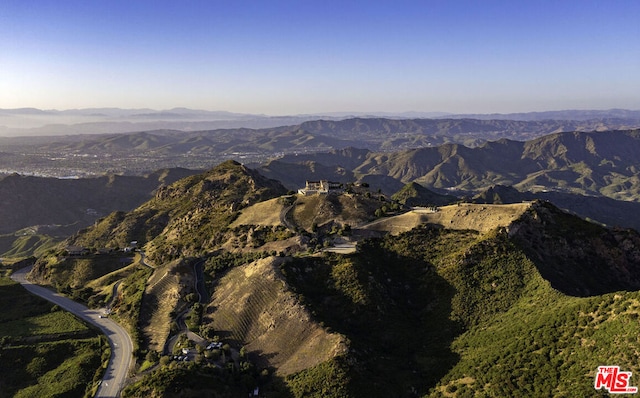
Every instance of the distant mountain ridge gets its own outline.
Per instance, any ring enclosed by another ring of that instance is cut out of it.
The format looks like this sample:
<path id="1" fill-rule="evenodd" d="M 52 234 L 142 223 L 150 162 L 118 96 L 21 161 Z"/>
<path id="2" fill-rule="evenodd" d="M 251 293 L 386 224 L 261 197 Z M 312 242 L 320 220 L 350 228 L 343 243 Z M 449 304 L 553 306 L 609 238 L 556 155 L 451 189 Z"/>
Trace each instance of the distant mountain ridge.
<path id="1" fill-rule="evenodd" d="M 523 200 L 548 199 L 564 208 L 606 224 L 640 228 L 640 177 L 640 161 L 635 153 L 640 153 L 640 130 L 626 131 L 557 133 L 524 142 L 503 139 L 472 148 L 457 144 L 447 144 L 435 147 L 385 153 L 354 149 L 336 150 L 323 153 L 288 155 L 259 167 L 260 172 L 273 178 L 281 178 L 284 184 L 291 189 L 298 188 L 306 176 L 319 176 L 323 174 L 338 181 L 357 180 L 367 182 L 374 188 L 391 195 L 407 183 L 416 183 L 433 191 L 471 197 L 498 185 L 512 187 L 512 194 L 492 192 L 477 201 L 488 203 L 509 203 Z"/>
<path id="2" fill-rule="evenodd" d="M 443 112 L 340 112 L 321 114 L 310 114 L 277 116 L 191 109 L 187 108 L 174 108 L 165 110 L 141 109 L 95 108 L 60 110 L 43 110 L 35 108 L 18 108 L 16 109 L 0 109 L 0 136 L 18 136 L 88 134 L 106 134 L 165 129 L 192 131 L 228 128 L 249 128 L 258 129 L 297 125 L 309 121 L 325 120 L 332 121 L 355 119 L 428 120 L 455 120 L 470 119 L 487 121 L 492 120 L 508 120 L 522 122 L 580 122 L 573 130 L 591 129 L 617 129 L 635 127 L 640 127 L 640 111 L 619 109 L 603 110 L 570 110 L 501 114 L 454 114 Z"/>
<path id="3" fill-rule="evenodd" d="M 152 197 L 154 191 L 164 185 L 168 185 L 197 171 L 183 169 L 161 170 L 143 177 L 113 175 L 97 178 L 75 179 L 65 179 L 47 178 L 12 175 L 0 179 L 0 234 L 10 233 L 26 227 L 38 225 L 64 225 L 76 223 L 77 229 L 92 223 L 99 217 L 104 216 L 118 209 L 125 211 L 131 210 Z"/>
<path id="4" fill-rule="evenodd" d="M 324 140 L 329 148 L 338 149 L 354 146 L 371 150 L 388 150 L 425 147 L 450 143 L 459 143 L 474 147 L 486 141 L 495 141 L 503 138 L 519 141 L 523 141 L 558 132 L 601 131 L 629 128 L 635 126 L 640 127 L 640 118 L 636 123 L 628 124 L 621 120 L 608 123 L 601 121 L 575 121 L 555 120 L 533 121 L 461 119 L 396 119 L 374 118 L 351 118 L 342 120 L 314 120 L 304 121 L 299 124 L 258 129 L 250 128 L 229 128 L 193 131 L 176 128 L 144 128 L 131 121 L 124 122 L 133 133 L 110 135 L 104 135 L 100 125 L 85 125 L 86 129 L 80 139 L 72 137 L 51 137 L 47 146 L 42 138 L 38 139 L 41 149 L 57 150 L 62 143 L 70 150 L 79 150 L 93 146 L 98 149 L 106 142 L 116 139 L 135 141 L 148 140 L 160 136 L 164 139 L 167 153 L 177 154 L 186 149 L 183 144 L 189 142 L 194 143 L 190 149 L 205 148 L 212 153 L 221 153 L 225 151 L 258 151 L 268 153 L 291 150 L 301 144 L 295 142 L 301 134 L 306 136 L 305 140 Z M 6 142 L 28 145 L 28 140 L 15 138 Z M 264 145 L 266 139 L 278 143 L 269 147 Z M 81 134 L 83 127 L 74 129 L 74 134 Z"/>
<path id="5" fill-rule="evenodd" d="M 559 132 L 627 130 L 640 127 L 640 121 L 618 120 L 609 122 L 600 120 L 580 121 L 560 121 L 556 120 L 532 121 L 462 119 L 413 119 L 352 118 L 343 120 L 306 120 L 297 124 L 258 129 L 248 128 L 204 129 L 207 122 L 182 120 L 168 129 L 166 124 L 153 122 L 141 126 L 134 121 L 120 121 L 127 131 L 141 130 L 133 133 L 117 134 L 105 134 L 100 123 L 81 124 L 75 125 L 73 135 L 42 137 L 0 137 L 1 151 L 15 155 L 0 157 L 0 171 L 27 173 L 48 163 L 55 174 L 45 173 L 40 175 L 66 176 L 75 174 L 63 170 L 77 170 L 78 157 L 82 158 L 84 171 L 91 175 L 104 173 L 105 169 L 111 172 L 144 174 L 161 168 L 180 167 L 196 169 L 204 169 L 228 159 L 254 164 L 289 154 L 305 154 L 356 147 L 378 152 L 395 152 L 442 146 L 446 144 L 459 144 L 469 147 L 478 147 L 488 142 L 506 139 L 514 141 L 529 141 L 542 136 Z M 56 161 L 54 166 L 51 162 L 52 156 Z"/>
<path id="6" fill-rule="evenodd" d="M 615 109 L 601 110 L 575 110 L 540 111 L 534 112 L 508 113 L 502 114 L 501 113 L 479 114 L 454 114 L 447 116 L 453 118 L 468 118 L 485 120 L 490 119 L 519 120 L 524 121 L 557 120 L 575 120 L 582 121 L 600 119 L 640 119 L 640 110 Z"/>
<path id="7" fill-rule="evenodd" d="M 511 185 L 524 189 L 541 189 L 579 192 L 584 194 L 601 195 L 621 199 L 640 198 L 640 182 L 637 177 L 640 163 L 636 155 L 640 149 L 640 130 L 593 132 L 565 132 L 552 134 L 524 142 L 502 139 L 473 148 L 453 143 L 436 146 L 386 153 L 358 150 L 339 150 L 322 153 L 290 155 L 277 159 L 280 164 L 288 163 L 305 164 L 312 162 L 328 167 L 342 167 L 351 171 L 356 178 L 375 175 L 387 176 L 403 183 L 415 181 L 427 187 L 465 191 L 476 191 L 496 184 Z M 275 167 L 270 163 L 264 166 L 267 175 Z"/>

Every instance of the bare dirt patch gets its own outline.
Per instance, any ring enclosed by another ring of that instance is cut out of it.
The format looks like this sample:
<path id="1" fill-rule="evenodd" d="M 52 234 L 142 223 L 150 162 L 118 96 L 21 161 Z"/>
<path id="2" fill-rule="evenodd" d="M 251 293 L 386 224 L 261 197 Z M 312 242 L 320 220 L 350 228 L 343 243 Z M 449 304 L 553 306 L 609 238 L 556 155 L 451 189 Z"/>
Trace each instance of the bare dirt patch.
<path id="1" fill-rule="evenodd" d="M 244 345 L 248 352 L 258 354 L 264 366 L 274 366 L 280 375 L 287 375 L 314 366 L 331 358 L 344 351 L 343 336 L 327 332 L 311 318 L 307 310 L 299 303 L 281 275 L 278 266 L 283 259 L 278 257 L 271 257 L 234 268 L 222 277 L 213 295 L 213 299 L 206 311 L 208 318 L 212 318 L 213 327 L 228 339 Z"/>

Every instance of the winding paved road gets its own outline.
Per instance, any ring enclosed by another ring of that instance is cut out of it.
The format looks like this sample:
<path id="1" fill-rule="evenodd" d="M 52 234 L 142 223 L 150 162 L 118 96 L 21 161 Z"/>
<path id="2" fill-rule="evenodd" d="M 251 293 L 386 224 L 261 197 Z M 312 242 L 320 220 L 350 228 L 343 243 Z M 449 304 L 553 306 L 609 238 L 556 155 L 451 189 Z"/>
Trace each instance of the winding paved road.
<path id="1" fill-rule="evenodd" d="M 111 348 L 111 357 L 100 386 L 95 397 L 108 398 L 114 398 L 119 396 L 121 390 L 124 386 L 132 360 L 133 345 L 130 337 L 124 328 L 115 322 L 107 318 L 100 318 L 101 311 L 89 309 L 85 306 L 44 287 L 30 283 L 26 278 L 32 267 L 26 267 L 16 271 L 11 275 L 11 279 L 19 283 L 30 292 L 47 300 L 74 314 L 81 319 L 99 328 L 108 338 Z"/>

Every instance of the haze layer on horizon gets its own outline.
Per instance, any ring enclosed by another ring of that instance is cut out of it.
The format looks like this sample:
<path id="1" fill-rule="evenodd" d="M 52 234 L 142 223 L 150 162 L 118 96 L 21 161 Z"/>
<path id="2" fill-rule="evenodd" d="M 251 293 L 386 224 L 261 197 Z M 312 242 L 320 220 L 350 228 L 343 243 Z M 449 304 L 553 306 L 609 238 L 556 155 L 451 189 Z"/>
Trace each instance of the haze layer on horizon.
<path id="1" fill-rule="evenodd" d="M 0 108 L 35 107 L 45 109 L 108 107 L 170 109 L 177 106 L 245 113 L 276 115 L 349 111 L 354 112 L 445 111 L 455 113 L 503 113 L 563 109 L 640 109 L 640 48 L 639 1 L 547 1 L 525 2 L 501 1 L 399 1 L 395 2 L 291 1 L 203 1 L 185 2 L 163 1 L 66 1 L 58 2 L 5 0 L 0 10 Z"/>

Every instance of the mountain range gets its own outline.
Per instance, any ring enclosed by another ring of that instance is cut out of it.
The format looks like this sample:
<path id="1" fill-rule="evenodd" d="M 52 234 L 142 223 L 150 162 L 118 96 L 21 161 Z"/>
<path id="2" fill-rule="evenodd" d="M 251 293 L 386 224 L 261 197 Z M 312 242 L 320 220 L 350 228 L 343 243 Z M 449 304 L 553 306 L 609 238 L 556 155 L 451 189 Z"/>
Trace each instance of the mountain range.
<path id="1" fill-rule="evenodd" d="M 470 395 L 513 396 L 594 395 L 594 378 L 598 365 L 612 363 L 634 373 L 640 370 L 632 347 L 637 344 L 640 278 L 640 235 L 635 230 L 602 227 L 561 210 L 548 201 L 536 201 L 507 205 L 462 203 L 412 210 L 360 183 L 328 195 L 289 195 L 279 182 L 231 160 L 200 174 L 186 177 L 157 190 L 153 198 L 129 212 L 115 212 L 70 238 L 62 245 L 37 259 L 31 278 L 70 293 L 96 307 L 115 299 L 110 315 L 128 326 L 136 341 L 136 359 L 156 364 L 151 371 L 140 373 L 123 392 L 123 397 L 163 396 L 241 396 L 258 389 L 261 395 L 293 397 L 381 397 Z M 172 342 L 189 335 L 186 328 L 208 339 L 220 339 L 226 346 L 213 353 L 201 348 L 193 361 L 179 363 L 171 359 Z M 107 249 L 128 246 L 133 239 L 148 260 L 120 263 L 116 252 L 106 255 Z M 403 190 L 402 198 L 445 199 L 413 185 Z M 352 254 L 331 254 L 331 247 L 346 242 L 358 243 Z M 93 254 L 69 256 L 65 251 L 68 245 L 88 247 Z M 493 196 L 507 193 L 494 189 Z"/>
<path id="2" fill-rule="evenodd" d="M 580 121 L 589 126 L 605 125 L 609 128 L 637 127 L 640 120 L 640 111 L 618 109 L 602 110 L 571 110 L 506 114 L 454 114 L 443 112 L 403 112 L 399 113 L 379 112 L 349 112 L 279 116 L 269 116 L 261 114 L 250 114 L 177 108 L 165 110 L 140 109 L 99 108 L 60 110 L 43 110 L 35 108 L 20 108 L 16 109 L 0 109 L 0 136 L 30 136 L 84 134 L 107 134 L 169 129 L 189 131 L 236 128 L 249 128 L 258 129 L 300 124 L 306 121 L 324 120 L 337 121 L 356 118 L 371 119 L 385 118 L 398 120 L 407 119 L 457 119 L 535 121 Z"/>
<path id="3" fill-rule="evenodd" d="M 352 148 L 308 154 L 286 155 L 264 167 L 272 170 L 276 164 L 289 163 L 301 164 L 311 162 L 328 167 L 341 167 L 352 172 L 356 177 L 368 175 L 385 175 L 403 183 L 415 181 L 427 186 L 441 189 L 472 190 L 493 184 L 500 184 L 531 188 L 538 185 L 550 190 L 569 190 L 574 189 L 583 193 L 612 195 L 622 199 L 627 195 L 633 196 L 637 163 L 634 151 L 638 149 L 639 139 L 639 130 L 594 132 L 568 132 L 551 134 L 524 142 L 505 139 L 488 142 L 473 148 L 458 144 L 451 144 L 385 153 Z M 625 186 L 618 186 L 619 181 Z"/>
<path id="4" fill-rule="evenodd" d="M 188 131 L 164 129 L 122 134 L 0 138 L 0 262 L 3 276 L 16 266 L 34 265 L 29 278 L 101 311 L 126 327 L 133 340 L 136 360 L 122 397 L 249 396 L 284 397 L 607 396 L 593 387 L 598 366 L 614 365 L 631 375 L 640 372 L 638 346 L 640 342 L 640 179 L 640 131 L 630 110 L 545 113 L 467 118 L 448 114 L 446 119 L 354 118 L 304 121 L 286 126 Z M 99 109 L 62 112 L 31 109 L 0 110 L 0 119 L 60 117 L 109 118 L 133 125 L 143 120 L 195 123 L 216 117 L 241 124 L 254 116 L 176 109 L 170 111 Z M 65 371 L 65 353 L 59 351 L 55 359 L 15 361 L 11 376 L 1 389 L 10 395 L 28 394 L 28 389 Z M 0 356 L 19 357 L 19 340 L 11 334 L 20 320 L 15 313 L 9 323 L 0 323 Z M 92 168 L 102 173 L 92 178 L 49 178 L 10 173 L 21 166 L 43 175 L 56 169 L 75 176 Z M 103 368 L 97 362 L 75 375 L 95 387 Z M 297 190 L 323 181 L 330 180 L 328 195 Z M 57 346 L 60 336 L 38 335 L 31 350 L 38 351 L 38 344 Z M 101 351 L 103 363 L 110 351 Z"/>
<path id="5" fill-rule="evenodd" d="M 351 148 L 311 154 L 287 155 L 259 167 L 262 174 L 279 180 L 291 190 L 304 185 L 304 180 L 326 178 L 344 182 L 357 180 L 369 183 L 372 187 L 390 195 L 401 189 L 406 183 L 417 183 L 436 192 L 472 197 L 496 186 L 509 186 L 519 194 L 508 196 L 503 193 L 496 198 L 503 203 L 537 198 L 551 200 L 566 209 L 606 224 L 640 228 L 640 220 L 636 216 L 639 197 L 638 162 L 636 154 L 640 147 L 640 138 L 638 130 L 626 131 L 567 133 L 557 133 L 524 142 L 503 139 L 472 148 L 457 144 L 446 144 L 441 146 L 388 153 L 381 153 Z"/>
<path id="6" fill-rule="evenodd" d="M 327 179 L 344 183 L 358 182 L 365 183 L 385 194 L 392 195 L 411 182 L 438 193 L 470 198 L 480 202 L 505 203 L 537 199 L 550 200 L 563 208 L 607 225 L 640 228 L 639 204 L 640 188 L 637 172 L 640 167 L 636 155 L 640 149 L 640 134 L 638 130 L 625 131 L 556 133 L 524 142 L 503 139 L 472 148 L 457 144 L 452 144 L 386 153 L 354 148 L 304 154 L 286 155 L 261 165 L 253 164 L 261 174 L 279 181 L 290 191 L 305 186 L 305 181 Z M 199 171 L 182 169 L 168 169 L 141 177 L 116 175 L 89 179 L 51 179 L 13 175 L 0 179 L 2 223 L 0 233 L 11 234 L 24 228 L 40 225 L 67 225 L 76 223 L 77 229 L 114 210 L 130 210 L 152 196 L 156 188 Z M 126 134 L 101 141 L 99 151 L 111 151 L 122 146 L 160 151 L 172 140 L 161 135 L 142 133 L 137 147 Z M 93 147 L 98 144 L 81 142 L 72 145 Z"/>
<path id="7" fill-rule="evenodd" d="M 388 153 L 425 148 L 440 147 L 445 144 L 459 144 L 472 148 L 503 139 L 515 141 L 530 141 L 543 136 L 560 132 L 582 132 L 626 130 L 640 127 L 640 120 L 628 119 L 551 120 L 536 121 L 461 119 L 399 119 L 377 118 L 349 118 L 340 120 L 310 120 L 291 125 L 282 125 L 286 120 L 280 120 L 275 127 L 257 129 L 251 128 L 233 128 L 195 131 L 185 128 L 152 130 L 138 126 L 142 131 L 128 133 L 106 134 L 81 128 L 68 136 L 42 136 L 0 137 L 0 173 L 16 173 L 58 177 L 102 175 L 106 172 L 144 175 L 163 168 L 179 167 L 197 169 L 206 169 L 227 159 L 233 159 L 254 165 L 290 154 L 305 154 L 350 148 L 361 148 L 376 152 Z"/>

